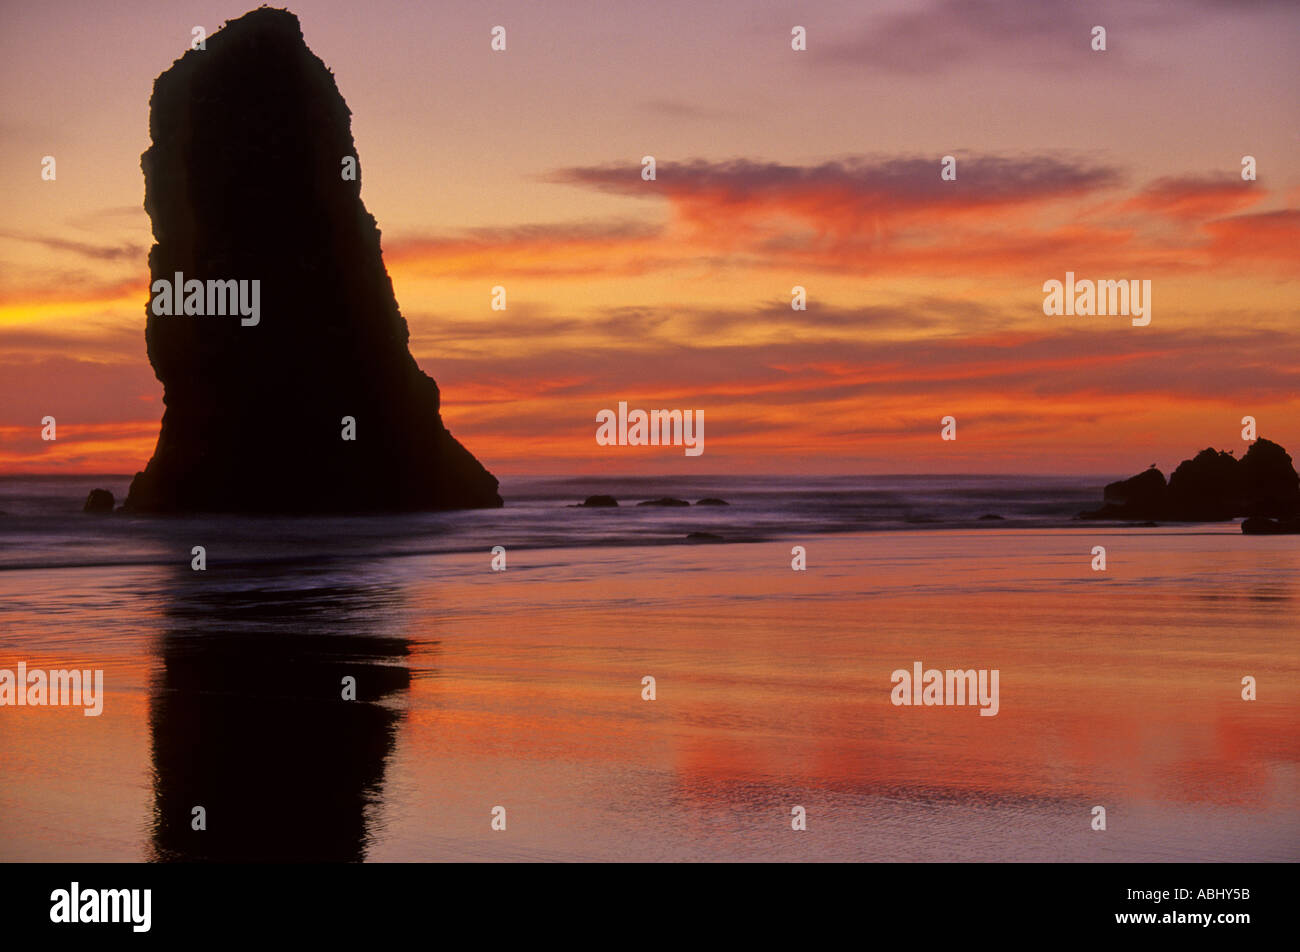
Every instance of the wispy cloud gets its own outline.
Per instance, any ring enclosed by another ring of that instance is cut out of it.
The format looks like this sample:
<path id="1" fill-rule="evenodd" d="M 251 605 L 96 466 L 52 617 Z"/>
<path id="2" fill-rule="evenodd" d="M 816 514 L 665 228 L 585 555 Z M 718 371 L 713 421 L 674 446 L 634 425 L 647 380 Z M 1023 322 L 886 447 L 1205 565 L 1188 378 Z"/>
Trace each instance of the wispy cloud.
<path id="1" fill-rule="evenodd" d="M 145 246 L 130 242 L 125 242 L 114 245 L 97 244 L 66 239 L 41 236 L 29 236 L 7 231 L 0 231 L 0 238 L 38 245 L 52 251 L 67 252 L 100 261 L 143 261 L 146 251 Z"/>
<path id="2" fill-rule="evenodd" d="M 1212 269 L 1219 263 L 1296 273 L 1298 262 L 1283 251 L 1293 233 L 1291 218 L 1276 209 L 1246 217 L 1230 217 L 1246 208 L 1268 203 L 1271 194 L 1261 184 L 1233 182 L 1222 176 L 1166 178 L 1136 188 L 1122 168 L 1068 155 L 991 156 L 958 154 L 958 180 L 942 181 L 937 156 L 860 156 L 804 165 L 743 159 L 660 163 L 654 182 L 642 181 L 639 165 L 611 164 L 564 168 L 549 175 L 550 181 L 657 203 L 647 214 L 651 220 L 486 229 L 441 236 L 409 236 L 392 243 L 386 253 L 395 270 L 428 275 L 516 275 L 561 278 L 647 275 L 674 269 L 776 269 L 875 277 L 922 275 L 1027 277 L 1060 270 L 1110 267 L 1121 255 L 1127 268 L 1152 273 Z M 1268 247 L 1253 257 L 1243 254 L 1245 231 Z"/>
<path id="3" fill-rule="evenodd" d="M 1109 35 L 1105 64 L 1111 71 L 1118 65 L 1136 66 L 1142 54 L 1152 52 L 1152 36 L 1202 25 L 1214 18 L 1268 13 L 1285 17 L 1292 27 L 1300 16 L 1300 8 L 1291 0 L 1203 0 L 1178 4 L 1160 0 L 1095 0 L 1084 5 L 1073 0 L 1037 0 L 1031 3 L 1009 3 L 999 0 L 922 0 L 905 10 L 884 12 L 867 18 L 862 25 L 826 41 L 813 62 L 817 65 L 916 78 L 979 65 L 1004 70 L 1061 73 L 1099 64 L 1090 46 L 1092 27 L 1105 26 Z"/>

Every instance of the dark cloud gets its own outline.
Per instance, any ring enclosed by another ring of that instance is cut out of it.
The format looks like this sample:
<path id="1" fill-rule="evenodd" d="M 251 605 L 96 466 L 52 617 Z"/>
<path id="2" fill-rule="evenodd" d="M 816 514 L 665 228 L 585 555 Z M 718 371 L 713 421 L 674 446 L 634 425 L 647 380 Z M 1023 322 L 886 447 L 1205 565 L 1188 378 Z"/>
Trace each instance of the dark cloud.
<path id="1" fill-rule="evenodd" d="M 1091 52 L 1089 47 L 1090 27 L 1101 22 L 1095 5 L 1061 0 L 1037 0 L 1027 3 L 1008 3 L 1003 0 L 941 0 L 931 3 L 921 3 L 906 11 L 884 14 L 869 21 L 863 29 L 827 43 L 818 53 L 820 63 L 907 74 L 934 74 L 975 61 L 990 60 L 1033 68 L 1058 68 Z"/>
<path id="2" fill-rule="evenodd" d="M 940 180 L 938 156 L 854 156 L 808 166 L 744 159 L 658 163 L 654 186 L 640 180 L 640 167 L 624 163 L 565 168 L 552 174 L 551 181 L 590 187 L 621 194 L 652 197 L 667 193 L 671 196 L 707 195 L 720 202 L 769 199 L 824 199 L 830 212 L 833 203 L 844 204 L 893 210 L 911 205 L 954 205 L 1025 201 L 1072 194 L 1121 184 L 1123 176 L 1118 168 L 1060 155 L 996 156 L 964 156 L 956 152 L 960 186 Z"/>
<path id="3" fill-rule="evenodd" d="M 0 238 L 36 244 L 53 251 L 68 252 L 96 260 L 107 261 L 145 260 L 146 249 L 143 245 L 129 242 L 113 245 L 94 244 L 64 239 L 40 236 L 29 236 L 7 231 L 0 231 Z"/>
<path id="4" fill-rule="evenodd" d="M 1094 0 L 1085 4 L 1071 0 L 1037 0 L 1015 3 L 1004 0 L 935 0 L 918 3 L 905 11 L 883 13 L 867 20 L 862 26 L 818 46 L 814 64 L 917 76 L 941 73 L 978 62 L 1038 71 L 1074 70 L 1089 64 L 1092 27 L 1100 25 L 1107 29 L 1108 44 L 1106 64 L 1109 69 L 1126 60 L 1126 52 L 1151 48 L 1154 34 L 1203 24 L 1207 17 L 1273 12 L 1293 18 L 1300 14 L 1300 5 L 1293 0 L 1197 0 L 1175 4 L 1164 0 Z"/>

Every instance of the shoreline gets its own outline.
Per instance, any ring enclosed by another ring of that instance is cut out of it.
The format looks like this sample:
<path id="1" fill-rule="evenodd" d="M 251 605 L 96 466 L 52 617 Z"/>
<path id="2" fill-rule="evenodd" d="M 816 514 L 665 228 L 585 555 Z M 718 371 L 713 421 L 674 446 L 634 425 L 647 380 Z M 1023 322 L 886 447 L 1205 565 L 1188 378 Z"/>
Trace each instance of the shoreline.
<path id="1" fill-rule="evenodd" d="M 928 524 L 905 527 L 889 525 L 787 533 L 748 537 L 720 537 L 715 540 L 699 541 L 680 536 L 667 538 L 629 537 L 506 544 L 508 553 L 607 551 L 630 549 L 762 545 L 788 543 L 805 544 L 819 540 L 846 540 L 855 537 L 939 535 L 973 536 L 983 534 L 1002 536 L 1018 532 L 1026 535 L 1085 534 L 1109 537 L 1118 534 L 1167 535 L 1179 537 L 1212 536 L 1243 537 L 1238 523 L 1185 523 L 1154 526 L 1092 523 L 1035 525 L 1013 524 L 992 525 L 983 521 L 977 525 Z M 358 549 L 335 551 L 322 549 L 288 555 L 247 555 L 223 556 L 219 563 L 223 569 L 240 570 L 262 567 L 289 570 L 354 565 L 359 558 L 375 562 L 408 558 L 455 557 L 478 554 L 487 559 L 492 545 L 484 542 L 431 548 Z M 91 560 L 73 560 L 28 564 L 0 564 L 0 575 L 19 572 L 86 570 L 110 568 L 173 568 L 189 559 L 153 557 Z M 190 517 L 167 518 L 167 522 L 173 526 Z M 256 523 L 261 517 L 247 517 L 248 523 Z"/>

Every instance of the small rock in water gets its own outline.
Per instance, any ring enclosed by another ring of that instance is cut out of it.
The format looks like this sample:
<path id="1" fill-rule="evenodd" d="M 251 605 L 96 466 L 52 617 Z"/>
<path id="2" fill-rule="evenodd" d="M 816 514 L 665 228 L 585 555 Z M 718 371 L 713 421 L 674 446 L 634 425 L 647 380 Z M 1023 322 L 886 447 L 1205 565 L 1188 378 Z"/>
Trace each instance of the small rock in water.
<path id="1" fill-rule="evenodd" d="M 1244 520 L 1241 525 L 1242 534 L 1263 535 L 1292 534 L 1300 534 L 1300 518 L 1278 520 L 1257 516 L 1252 516 Z"/>
<path id="2" fill-rule="evenodd" d="M 83 513 L 112 513 L 116 499 L 111 492 L 97 487 L 89 493 L 83 507 Z"/>
<path id="3" fill-rule="evenodd" d="M 997 514 L 985 514 L 979 517 L 979 521 L 1001 521 L 1005 518 Z"/>
<path id="4" fill-rule="evenodd" d="M 697 501 L 694 505 L 701 506 L 725 506 L 730 504 L 721 498 L 709 497 Z"/>
<path id="5" fill-rule="evenodd" d="M 591 495 L 581 505 L 585 507 L 617 507 L 619 504 L 615 498 L 609 495 Z"/>

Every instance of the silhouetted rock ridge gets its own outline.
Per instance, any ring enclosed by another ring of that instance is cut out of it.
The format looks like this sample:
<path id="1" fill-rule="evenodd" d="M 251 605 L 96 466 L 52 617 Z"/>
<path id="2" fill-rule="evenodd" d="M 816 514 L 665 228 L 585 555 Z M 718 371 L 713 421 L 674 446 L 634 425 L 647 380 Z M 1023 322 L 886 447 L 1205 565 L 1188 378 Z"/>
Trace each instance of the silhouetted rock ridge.
<path id="1" fill-rule="evenodd" d="M 1242 517 L 1293 520 L 1300 515 L 1300 481 L 1290 456 L 1281 446 L 1267 439 L 1260 438 L 1252 442 L 1243 459 L 1238 460 L 1230 453 L 1207 448 L 1177 467 L 1166 484 L 1163 474 L 1153 467 L 1131 478 L 1109 484 L 1104 488 L 1104 505 L 1100 509 L 1080 514 L 1083 519 L 1156 519 L 1180 521 L 1220 521 Z"/>

